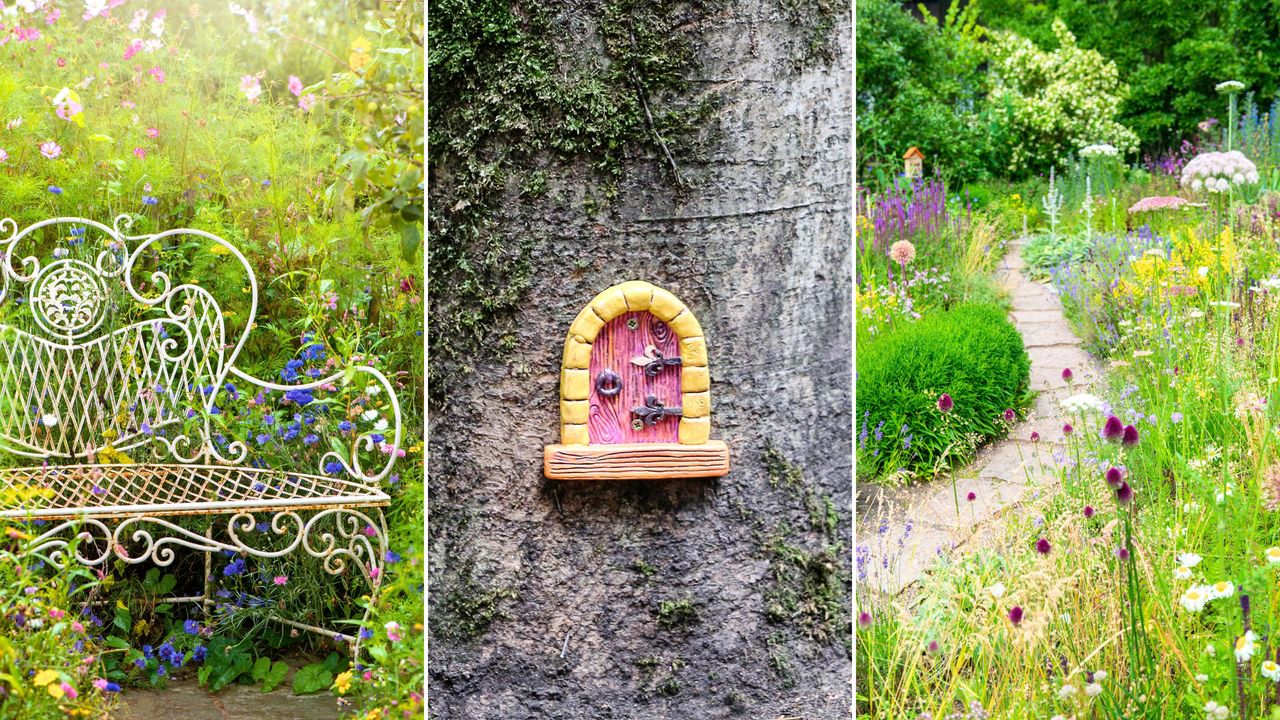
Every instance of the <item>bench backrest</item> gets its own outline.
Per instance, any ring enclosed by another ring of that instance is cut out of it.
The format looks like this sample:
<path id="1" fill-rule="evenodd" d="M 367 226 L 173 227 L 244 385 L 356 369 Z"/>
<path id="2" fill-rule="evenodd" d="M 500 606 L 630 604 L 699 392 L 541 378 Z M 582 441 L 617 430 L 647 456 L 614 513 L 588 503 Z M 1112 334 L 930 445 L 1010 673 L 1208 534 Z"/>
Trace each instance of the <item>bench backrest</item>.
<path id="1" fill-rule="evenodd" d="M 151 443 L 160 428 L 186 423 L 189 414 L 210 411 L 252 324 L 257 304 L 256 280 L 246 258 L 225 240 L 201 231 L 185 230 L 135 236 L 126 234 L 130 218 L 121 215 L 112 227 L 80 218 L 54 218 L 20 229 L 13 220 L 0 220 L 0 436 L 0 450 L 37 458 L 87 458 L 108 448 L 121 451 Z M 209 292 L 194 282 L 174 280 L 158 263 L 164 248 L 193 242 L 218 249 L 219 262 L 239 262 L 247 276 L 249 310 L 236 337 L 229 338 L 222 310 Z M 181 455 L 194 456 L 199 447 L 184 447 Z"/>

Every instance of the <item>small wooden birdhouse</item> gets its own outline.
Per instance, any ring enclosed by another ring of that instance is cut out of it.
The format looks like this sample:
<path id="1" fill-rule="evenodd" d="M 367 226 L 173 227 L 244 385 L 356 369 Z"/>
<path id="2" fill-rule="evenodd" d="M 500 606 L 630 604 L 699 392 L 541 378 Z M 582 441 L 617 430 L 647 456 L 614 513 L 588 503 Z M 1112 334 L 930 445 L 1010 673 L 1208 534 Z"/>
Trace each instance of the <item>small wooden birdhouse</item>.
<path id="1" fill-rule="evenodd" d="M 913 146 L 904 154 L 904 174 L 906 178 L 913 178 L 922 176 L 924 155 L 917 147 Z"/>
<path id="2" fill-rule="evenodd" d="M 603 291 L 574 319 L 565 341 L 560 386 L 560 443 L 544 447 L 544 473 L 548 479 L 646 479 L 720 477 L 729 471 L 729 453 L 725 442 L 710 439 L 710 382 L 705 341 L 701 327 L 690 309 L 669 292 L 643 281 L 629 281 Z"/>

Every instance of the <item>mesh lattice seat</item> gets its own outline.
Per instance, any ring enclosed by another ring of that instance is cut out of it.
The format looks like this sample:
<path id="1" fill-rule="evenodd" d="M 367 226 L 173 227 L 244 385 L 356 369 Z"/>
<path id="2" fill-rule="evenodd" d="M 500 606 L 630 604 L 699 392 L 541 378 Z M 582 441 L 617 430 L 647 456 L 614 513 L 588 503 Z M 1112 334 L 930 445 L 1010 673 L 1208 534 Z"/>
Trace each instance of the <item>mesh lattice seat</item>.
<path id="1" fill-rule="evenodd" d="M 390 498 L 374 484 L 364 484 L 345 479 L 261 469 L 218 466 L 136 464 L 132 465 L 82 465 L 0 469 L 0 517 L 27 517 L 43 519 L 80 516 L 99 517 L 120 517 L 150 514 L 177 515 L 283 509 L 319 509 L 337 506 L 385 506 Z"/>

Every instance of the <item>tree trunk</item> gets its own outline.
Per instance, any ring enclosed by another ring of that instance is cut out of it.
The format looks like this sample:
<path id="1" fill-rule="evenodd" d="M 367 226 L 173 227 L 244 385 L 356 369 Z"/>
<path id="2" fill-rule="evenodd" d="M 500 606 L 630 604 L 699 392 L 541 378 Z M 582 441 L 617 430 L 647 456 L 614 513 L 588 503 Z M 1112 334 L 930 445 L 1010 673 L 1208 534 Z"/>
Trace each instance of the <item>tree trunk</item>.
<path id="1" fill-rule="evenodd" d="M 772 2 L 736 2 L 701 34 L 696 92 L 721 95 L 708 155 L 698 161 L 674 157 L 687 189 L 674 187 L 670 159 L 661 151 L 628 164 L 615 201 L 592 217 L 582 203 L 598 189 L 586 165 L 553 169 L 545 196 L 528 207 L 513 207 L 503 222 L 518 234 L 541 238 L 532 249 L 532 281 L 517 317 L 515 348 L 506 362 L 479 362 L 430 416 L 430 693 L 433 718 L 578 718 L 847 717 L 850 711 L 851 357 L 851 51 L 848 7 L 836 6 L 833 62 L 800 68 L 791 60 L 809 40 Z M 559 441 L 559 370 L 567 327 L 599 291 L 632 278 L 670 290 L 694 312 L 706 336 L 712 385 L 712 438 L 727 441 L 732 457 L 730 474 L 716 481 L 546 481 L 542 475 L 542 447 Z"/>

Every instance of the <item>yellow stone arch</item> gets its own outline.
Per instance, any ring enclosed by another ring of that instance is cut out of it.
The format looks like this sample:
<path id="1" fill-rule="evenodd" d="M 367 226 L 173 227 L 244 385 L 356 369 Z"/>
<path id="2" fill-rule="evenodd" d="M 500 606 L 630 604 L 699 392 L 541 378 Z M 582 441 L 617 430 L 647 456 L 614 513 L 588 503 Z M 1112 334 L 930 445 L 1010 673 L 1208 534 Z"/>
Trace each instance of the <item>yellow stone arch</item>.
<path id="1" fill-rule="evenodd" d="M 725 442 L 710 439 L 711 419 L 710 381 L 707 347 L 701 326 L 690 309 L 672 293 L 641 280 L 618 284 L 599 293 L 573 320 L 565 340 L 560 380 L 560 444 L 544 448 L 544 474 L 550 479 L 646 479 L 720 477 L 729 471 L 729 453 Z M 588 429 L 590 387 L 590 362 L 593 344 L 606 323 L 628 312 L 648 311 L 667 325 L 678 337 L 681 361 L 681 415 L 676 443 L 591 444 Z"/>
<path id="2" fill-rule="evenodd" d="M 588 420 L 590 381 L 589 366 L 593 343 L 601 330 L 608 322 L 627 312 L 648 311 L 667 324 L 679 339 L 681 362 L 682 417 L 678 429 L 679 443 L 693 445 L 706 443 L 710 435 L 710 398 L 706 343 L 699 323 L 687 306 L 671 293 L 644 281 L 628 281 L 603 290 L 580 312 L 571 325 L 565 342 L 560 383 L 561 443 L 565 445 L 589 445 Z"/>

